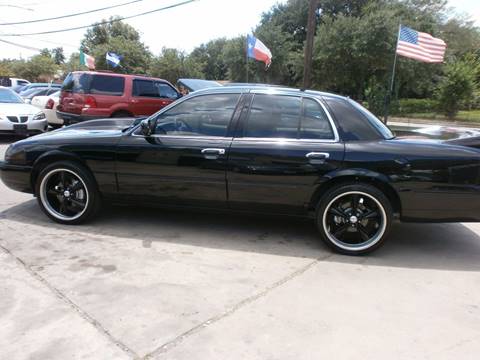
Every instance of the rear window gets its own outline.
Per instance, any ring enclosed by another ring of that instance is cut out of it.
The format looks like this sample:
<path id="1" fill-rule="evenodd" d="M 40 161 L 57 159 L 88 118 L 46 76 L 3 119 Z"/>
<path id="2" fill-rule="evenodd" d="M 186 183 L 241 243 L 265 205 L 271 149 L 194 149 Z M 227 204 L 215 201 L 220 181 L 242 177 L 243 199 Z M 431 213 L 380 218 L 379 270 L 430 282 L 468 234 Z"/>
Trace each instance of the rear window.
<path id="1" fill-rule="evenodd" d="M 117 76 L 100 75 L 84 73 L 70 73 L 65 79 L 62 86 L 62 91 L 70 91 L 76 93 L 95 94 L 99 94 L 115 96 L 121 96 L 124 92 L 125 80 L 123 77 Z"/>
<path id="2" fill-rule="evenodd" d="M 363 141 L 383 139 L 381 134 L 360 111 L 343 99 L 330 97 L 325 97 L 324 99 L 330 108 L 337 122 L 339 132 L 342 134 L 342 139 L 345 141 Z"/>
<path id="3" fill-rule="evenodd" d="M 90 86 L 90 94 L 100 94 L 116 96 L 121 96 L 124 91 L 124 86 L 125 80 L 123 77 L 100 75 L 93 75 Z"/>

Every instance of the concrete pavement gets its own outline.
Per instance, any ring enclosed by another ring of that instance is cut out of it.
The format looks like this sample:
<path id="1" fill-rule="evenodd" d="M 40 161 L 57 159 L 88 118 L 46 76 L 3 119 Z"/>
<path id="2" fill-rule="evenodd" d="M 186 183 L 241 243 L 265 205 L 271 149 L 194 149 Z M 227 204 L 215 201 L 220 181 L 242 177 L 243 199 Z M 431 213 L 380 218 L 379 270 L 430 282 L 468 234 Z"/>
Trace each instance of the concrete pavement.
<path id="1" fill-rule="evenodd" d="M 250 359 L 301 359 L 324 358 L 347 359 L 476 359 L 480 350 L 480 224 L 395 224 L 390 239 L 382 249 L 370 256 L 353 258 L 333 254 L 319 242 L 313 224 L 302 220 L 245 217 L 152 209 L 106 208 L 95 222 L 80 226 L 62 226 L 47 220 L 31 196 L 10 191 L 0 183 L 0 358 L 11 359 Z M 0 144 L 0 155 L 7 147 Z"/>

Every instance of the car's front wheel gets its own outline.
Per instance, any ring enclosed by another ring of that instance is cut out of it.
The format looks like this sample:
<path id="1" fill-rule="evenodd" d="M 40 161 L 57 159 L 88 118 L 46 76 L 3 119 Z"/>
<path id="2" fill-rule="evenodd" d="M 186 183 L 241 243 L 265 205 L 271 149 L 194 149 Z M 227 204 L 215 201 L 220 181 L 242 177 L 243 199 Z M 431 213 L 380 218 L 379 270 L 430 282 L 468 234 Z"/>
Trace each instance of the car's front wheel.
<path id="1" fill-rule="evenodd" d="M 316 217 L 318 227 L 324 242 L 338 252 L 349 255 L 359 255 L 373 251 L 383 244 L 388 234 L 393 217 L 392 207 L 387 197 L 377 188 L 367 184 L 344 184 L 333 188 L 322 198 L 317 208 Z"/>
<path id="2" fill-rule="evenodd" d="M 91 218 L 97 211 L 100 205 L 100 196 L 95 181 L 89 171 L 82 166 L 73 162 L 65 161 L 61 161 L 49 165 L 42 169 L 36 181 L 36 192 L 38 203 L 47 216 L 58 223 L 67 224 L 79 224 Z"/>

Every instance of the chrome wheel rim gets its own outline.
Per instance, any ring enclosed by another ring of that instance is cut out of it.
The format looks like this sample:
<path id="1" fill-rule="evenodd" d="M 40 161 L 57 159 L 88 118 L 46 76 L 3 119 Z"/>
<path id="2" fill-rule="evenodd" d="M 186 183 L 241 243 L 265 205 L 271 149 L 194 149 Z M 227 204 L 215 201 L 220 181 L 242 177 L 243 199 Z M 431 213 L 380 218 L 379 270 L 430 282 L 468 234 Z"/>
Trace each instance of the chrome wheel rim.
<path id="1" fill-rule="evenodd" d="M 370 248 L 380 241 L 385 232 L 387 224 L 387 218 L 385 210 L 381 203 L 373 196 L 364 192 L 358 191 L 350 191 L 339 195 L 329 202 L 323 215 L 323 227 L 326 235 L 331 242 L 342 249 L 350 251 L 361 251 Z"/>
<path id="2" fill-rule="evenodd" d="M 43 178 L 40 185 L 40 199 L 47 212 L 58 219 L 66 221 L 71 221 L 76 219 L 83 215 L 87 208 L 89 203 L 89 198 L 87 188 L 82 178 L 73 171 L 65 168 L 59 168 L 48 172 Z"/>

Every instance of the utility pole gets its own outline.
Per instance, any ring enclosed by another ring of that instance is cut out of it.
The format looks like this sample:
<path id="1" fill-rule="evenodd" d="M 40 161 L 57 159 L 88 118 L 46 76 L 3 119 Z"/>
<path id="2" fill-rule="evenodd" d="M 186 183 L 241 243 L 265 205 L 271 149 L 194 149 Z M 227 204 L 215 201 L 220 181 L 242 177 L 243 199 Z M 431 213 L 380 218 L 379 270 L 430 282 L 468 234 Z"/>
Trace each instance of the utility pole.
<path id="1" fill-rule="evenodd" d="M 309 6 L 307 26 L 306 43 L 304 57 L 304 68 L 303 89 L 311 88 L 311 73 L 313 50 L 313 44 L 314 36 L 316 25 L 316 9 L 318 0 L 309 0 Z"/>

